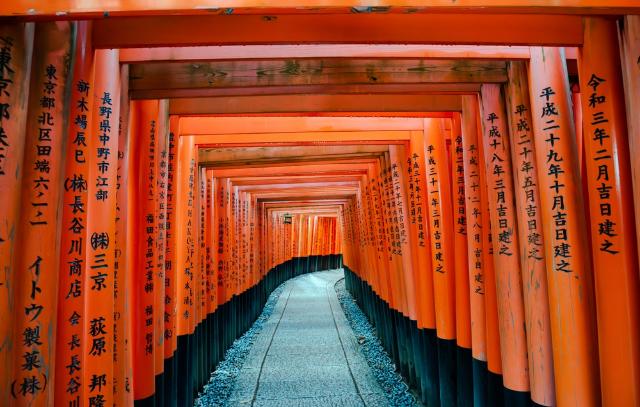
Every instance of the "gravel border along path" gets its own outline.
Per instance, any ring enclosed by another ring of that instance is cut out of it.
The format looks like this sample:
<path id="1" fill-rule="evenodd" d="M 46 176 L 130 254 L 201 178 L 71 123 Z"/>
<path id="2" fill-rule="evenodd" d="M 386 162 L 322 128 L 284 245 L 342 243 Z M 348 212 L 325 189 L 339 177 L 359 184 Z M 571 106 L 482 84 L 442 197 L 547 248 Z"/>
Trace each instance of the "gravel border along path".
<path id="1" fill-rule="evenodd" d="M 224 358 L 218 365 L 216 369 L 211 375 L 209 383 L 205 385 L 195 402 L 195 407 L 206 407 L 215 406 L 226 407 L 233 390 L 236 378 L 239 374 L 246 358 L 248 355 L 255 340 L 262 330 L 264 324 L 272 314 L 287 282 L 285 281 L 272 292 L 268 299 L 262 312 L 252 327 L 239 338 L 233 344 L 227 351 Z"/>
<path id="2" fill-rule="evenodd" d="M 344 278 L 335 283 L 335 289 L 340 303 L 348 321 L 357 338 L 360 345 L 360 351 L 364 356 L 380 386 L 384 390 L 390 406 L 422 406 L 414 397 L 406 383 L 396 369 L 395 365 L 384 349 L 377 336 L 373 327 L 345 286 Z"/>

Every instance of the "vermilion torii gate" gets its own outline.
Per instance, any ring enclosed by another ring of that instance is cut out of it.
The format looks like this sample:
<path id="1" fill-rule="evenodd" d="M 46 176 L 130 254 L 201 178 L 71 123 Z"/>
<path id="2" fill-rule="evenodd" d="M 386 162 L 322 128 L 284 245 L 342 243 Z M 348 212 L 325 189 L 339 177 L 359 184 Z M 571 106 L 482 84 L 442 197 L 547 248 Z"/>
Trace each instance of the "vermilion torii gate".
<path id="1" fill-rule="evenodd" d="M 365 4 L 337 1 L 267 2 L 144 2 L 10 1 L 0 4 L 0 151 L 0 390 L 9 405 L 188 405 L 234 338 L 248 328 L 275 284 L 298 273 L 344 264 L 350 290 L 375 324 L 382 340 L 404 375 L 428 404 L 453 405 L 640 405 L 639 270 L 640 180 L 638 176 L 640 68 L 640 4 L 636 1 L 482 1 L 470 0 Z"/>

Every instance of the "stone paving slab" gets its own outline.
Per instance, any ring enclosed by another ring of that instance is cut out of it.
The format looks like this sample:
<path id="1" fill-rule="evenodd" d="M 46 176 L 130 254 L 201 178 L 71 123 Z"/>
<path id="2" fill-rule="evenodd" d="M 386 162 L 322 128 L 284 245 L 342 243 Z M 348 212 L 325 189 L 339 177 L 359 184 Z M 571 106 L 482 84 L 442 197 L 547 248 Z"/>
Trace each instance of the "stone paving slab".
<path id="1" fill-rule="evenodd" d="M 386 399 L 374 376 L 369 370 L 365 358 L 357 351 L 357 340 L 344 315 L 333 286 L 343 275 L 341 271 L 336 270 L 303 275 L 288 282 L 275 307 L 274 311 L 255 341 L 235 384 L 234 390 L 229 400 L 229 405 L 270 407 L 285 406 L 386 406 Z"/>

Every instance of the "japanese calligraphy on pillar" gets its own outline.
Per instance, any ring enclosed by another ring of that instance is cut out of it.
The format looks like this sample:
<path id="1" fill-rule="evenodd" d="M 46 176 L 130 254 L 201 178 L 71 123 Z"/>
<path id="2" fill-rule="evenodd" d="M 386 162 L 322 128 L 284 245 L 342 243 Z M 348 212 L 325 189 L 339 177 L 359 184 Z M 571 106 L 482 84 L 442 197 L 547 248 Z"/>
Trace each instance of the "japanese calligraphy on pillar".
<path id="1" fill-rule="evenodd" d="M 384 225 L 381 218 L 382 214 L 380 200 L 381 190 L 380 192 L 379 172 L 375 166 L 373 171 L 371 171 L 370 184 L 371 197 L 372 225 L 374 232 L 374 240 L 375 238 L 374 246 L 376 249 L 376 255 L 378 260 L 381 261 L 385 255 L 386 250 L 385 246 L 384 231 Z"/>
<path id="2" fill-rule="evenodd" d="M 38 132 L 36 148 L 36 158 L 33 164 L 36 174 L 33 183 L 34 194 L 31 203 L 29 222 L 32 226 L 45 226 L 49 221 L 46 216 L 45 208 L 49 206 L 49 186 L 51 169 L 49 165 L 53 147 L 52 138 L 58 136 L 54 131 L 55 121 L 60 118 L 55 116 L 51 110 L 55 107 L 58 79 L 56 75 L 58 69 L 55 65 L 51 64 L 45 68 L 45 81 L 40 84 L 42 90 L 40 104 L 41 110 L 38 119 Z M 49 375 L 42 373 L 42 378 L 38 377 L 42 362 L 40 358 L 40 345 L 42 347 L 39 318 L 45 306 L 39 301 L 42 296 L 42 286 L 40 282 L 40 277 L 43 272 L 50 273 L 54 270 L 44 268 L 42 262 L 43 258 L 37 254 L 25 271 L 31 286 L 29 296 L 31 303 L 24 310 L 24 314 L 29 323 L 22 333 L 24 350 L 22 354 L 23 363 L 21 369 L 26 375 L 20 385 L 19 393 L 23 396 L 29 394 L 33 395 L 43 390 Z M 0 117 L 10 120 L 9 105 L 3 105 L 0 112 Z"/>
<path id="3" fill-rule="evenodd" d="M 87 143 L 87 139 L 91 131 L 88 127 L 92 98 L 90 85 L 88 81 L 92 67 L 91 58 L 84 67 L 81 63 L 76 64 L 76 70 L 70 116 L 70 143 L 67 147 L 66 177 L 64 182 L 63 213 L 63 232 L 61 238 L 61 270 L 59 279 L 58 330 L 57 345 L 60 350 L 66 347 L 66 351 L 60 351 L 58 355 L 64 357 L 56 365 L 56 402 L 65 404 L 79 403 L 82 397 L 82 363 L 84 356 L 82 350 L 84 334 L 82 322 L 72 326 L 68 321 L 74 314 L 79 316 L 79 323 L 84 312 L 84 281 L 86 270 L 86 259 L 84 245 L 86 239 L 87 217 L 87 196 L 89 173 L 87 158 L 90 153 Z"/>
<path id="4" fill-rule="evenodd" d="M 254 283 L 258 283 L 258 279 L 257 272 L 255 262 L 255 242 L 256 244 L 255 233 L 256 228 L 255 223 L 255 213 L 256 201 L 254 197 L 250 204 L 248 204 L 249 212 L 248 214 L 249 218 L 249 245 L 250 251 L 248 260 L 250 269 L 254 276 Z M 298 248 L 297 244 L 298 240 L 297 235 L 295 241 L 296 245 L 293 249 L 293 256 L 296 257 L 298 256 Z M 295 219 L 297 225 L 299 221 L 298 215 Z"/>
<path id="5" fill-rule="evenodd" d="M 549 316 L 546 267 L 544 251 L 543 227 L 541 217 L 537 167 L 532 129 L 533 125 L 524 62 L 510 62 L 508 70 L 510 80 L 507 89 L 507 105 L 511 135 L 511 151 L 513 159 L 514 184 L 517 212 L 518 232 L 521 245 L 519 254 L 522 273 L 524 306 L 527 335 L 531 399 L 540 404 L 554 404 L 555 395 Z"/>
<path id="6" fill-rule="evenodd" d="M 114 300 L 113 351 L 114 373 L 113 385 L 114 405 L 125 405 L 133 402 L 133 389 L 131 377 L 133 373 L 132 341 L 132 321 L 133 317 L 131 312 L 132 284 L 133 279 L 130 275 L 129 259 L 133 257 L 133 253 L 127 251 L 127 229 L 130 215 L 129 194 L 130 143 L 129 122 L 130 105 L 128 89 L 129 65 L 122 65 L 120 69 L 120 106 L 118 130 L 117 173 L 116 184 L 115 233 L 114 242 L 115 246 L 114 269 Z"/>
<path id="7" fill-rule="evenodd" d="M 33 40 L 33 30 L 22 24 L 6 25 L 0 31 L 0 190 L 4 197 L 4 203 L 0 204 L 2 210 L 3 222 L 0 222 L 0 263 L 4 270 L 10 268 L 8 264 L 5 268 L 5 264 L 13 258 L 9 246 L 13 244 L 12 230 L 14 230 L 17 219 L 19 200 L 19 184 L 21 180 L 21 170 L 24 146 L 28 86 L 24 83 L 28 81 L 30 64 L 26 64 L 32 56 L 27 56 L 27 62 L 23 59 L 32 45 L 28 43 Z M 5 278 L 11 278 L 5 272 L 0 277 L 0 288 L 6 287 Z"/>
<path id="8" fill-rule="evenodd" d="M 224 202 L 225 204 L 224 195 L 225 197 L 224 183 L 220 181 L 216 181 L 217 185 L 216 189 L 217 193 L 216 205 L 217 223 L 218 226 L 217 231 L 213 231 L 217 234 L 216 244 L 217 242 L 216 254 L 217 262 L 216 266 L 218 270 L 218 286 L 219 290 L 224 290 L 226 287 L 226 282 L 224 265 L 225 259 L 225 236 L 224 232 L 225 228 L 224 221 Z M 223 293 L 221 300 L 225 300 L 225 296 Z"/>
<path id="9" fill-rule="evenodd" d="M 176 159 L 175 155 L 176 149 L 174 127 L 175 127 L 173 117 L 170 121 L 170 129 L 168 137 L 168 145 L 167 168 L 166 215 L 167 219 L 165 229 L 166 248 L 165 253 L 165 296 L 164 315 L 165 327 L 164 331 L 165 347 L 165 357 L 169 357 L 173 355 L 177 339 L 175 328 L 177 283 L 176 278 L 176 263 L 175 265 L 176 254 L 174 248 L 177 243 L 175 238 L 176 234 L 175 229 L 176 216 L 175 211 L 175 179 Z"/>
<path id="10" fill-rule="evenodd" d="M 250 233 L 250 203 L 248 194 L 245 193 L 244 196 L 243 230 L 245 234 L 245 238 L 243 239 L 244 249 L 244 261 L 246 273 L 247 278 L 245 279 L 245 283 L 249 285 L 252 284 L 251 275 L 252 270 L 251 263 L 250 255 L 251 251 L 251 245 L 253 241 L 253 237 Z M 294 257 L 293 251 L 290 252 L 290 257 Z M 291 225 L 291 229 L 293 230 L 293 225 Z"/>
<path id="11" fill-rule="evenodd" d="M 360 239 L 360 246 L 362 250 L 366 250 L 365 248 L 368 243 L 368 238 L 367 234 L 366 223 L 362 224 L 359 224 L 358 227 Z M 365 196 L 360 189 L 356 202 L 357 210 L 359 215 L 362 216 L 364 215 L 366 208 Z M 320 218 L 319 222 L 320 228 L 322 225 L 322 218 Z M 316 241 L 319 246 L 320 242 Z M 317 248 L 320 250 L 320 247 Z"/>
<path id="12" fill-rule="evenodd" d="M 198 173 L 198 184 L 199 196 L 198 203 L 199 215 L 198 219 L 199 223 L 198 232 L 199 260 L 199 272 L 200 284 L 199 288 L 200 296 L 199 306 L 202 313 L 199 319 L 203 319 L 206 314 L 207 306 L 206 308 L 207 298 L 206 280 L 207 272 L 206 267 L 207 263 L 206 256 L 205 230 L 206 196 L 206 168 L 200 167 Z"/>
<path id="13" fill-rule="evenodd" d="M 381 234 L 382 228 L 382 223 L 379 217 L 380 210 L 379 205 L 376 205 L 378 192 L 378 182 L 372 171 L 369 181 L 370 212 L 371 218 L 370 226 L 373 240 L 372 245 L 375 249 L 378 260 L 381 260 L 384 252 L 384 248 L 383 235 Z"/>
<path id="14" fill-rule="evenodd" d="M 580 56 L 580 86 L 583 94 L 581 102 L 583 115 L 582 119 L 586 173 L 589 197 L 589 217 L 597 310 L 598 344 L 600 351 L 600 380 L 603 405 L 640 404 L 640 332 L 637 328 L 640 324 L 640 284 L 633 207 L 634 199 L 638 205 L 638 192 L 634 198 L 632 183 L 633 176 L 631 163 L 639 160 L 631 151 L 638 136 L 628 124 L 637 113 L 626 115 L 624 94 L 637 98 L 637 91 L 631 87 L 625 87 L 622 79 L 619 49 L 619 28 L 615 21 L 600 17 L 585 18 L 584 41 Z M 615 348 L 616 352 L 608 351 Z"/>
<path id="15" fill-rule="evenodd" d="M 409 175 L 409 196 L 411 204 L 410 209 L 410 220 L 411 224 L 415 224 L 417 228 L 418 247 L 426 247 L 425 240 L 425 225 L 424 218 L 426 215 L 423 211 L 425 190 L 424 192 L 420 181 L 424 175 L 420 164 L 421 160 L 421 156 L 415 151 L 407 160 L 407 171 Z"/>
<path id="16" fill-rule="evenodd" d="M 571 260 L 573 255 L 573 251 L 570 241 L 570 232 L 567 226 L 567 215 L 564 191 L 566 187 L 567 176 L 565 176 L 564 157 L 556 148 L 556 143 L 563 142 L 561 138 L 560 125 L 557 120 L 560 113 L 556 105 L 556 91 L 550 86 L 544 88 L 537 96 L 542 102 L 540 111 L 534 112 L 544 121 L 545 125 L 542 129 L 546 149 L 540 152 L 545 158 L 546 165 L 544 170 L 551 179 L 551 184 L 548 188 L 552 191 L 553 232 L 551 238 L 553 246 L 553 258 L 554 270 L 566 273 L 572 272 Z"/>
<path id="17" fill-rule="evenodd" d="M 193 302 L 193 273 L 195 242 L 194 216 L 195 202 L 195 149 L 193 137 L 184 136 L 174 133 L 177 143 L 176 171 L 173 185 L 176 192 L 174 197 L 175 207 L 175 234 L 176 244 L 172 247 L 176 248 L 175 266 L 177 269 L 175 274 L 176 278 L 176 307 L 177 319 L 176 323 L 177 331 L 176 335 L 181 336 L 191 333 L 191 321 Z M 174 129 L 178 126 L 173 125 Z"/>
<path id="18" fill-rule="evenodd" d="M 463 148 L 462 139 L 462 135 L 458 134 L 455 138 L 454 143 L 454 150 L 453 154 L 454 158 L 453 162 L 455 171 L 454 170 L 455 180 L 455 199 L 454 203 L 455 213 L 455 229 L 457 234 L 467 236 L 467 224 L 465 202 L 465 191 L 464 168 Z"/>
<path id="19" fill-rule="evenodd" d="M 183 320 L 191 320 L 192 317 L 191 312 L 194 305 L 194 279 L 195 255 L 195 213 L 195 173 L 196 169 L 195 160 L 192 156 L 187 163 L 188 174 L 187 195 L 187 207 L 186 238 L 184 242 L 186 255 L 183 270 L 185 279 L 185 283 L 183 287 L 183 299 L 184 311 L 182 315 Z"/>
<path id="20" fill-rule="evenodd" d="M 158 147 L 158 100 L 153 100 L 131 101 L 132 145 L 136 146 L 132 156 L 137 157 L 133 174 L 139 184 L 139 188 L 134 188 L 134 198 L 131 203 L 136 207 L 134 223 L 136 228 L 131 250 L 135 253 L 135 268 L 133 290 L 134 306 L 138 313 L 133 325 L 134 329 L 133 341 L 134 375 L 133 374 L 134 399 L 142 399 L 150 396 L 154 391 L 155 358 L 157 350 L 156 344 L 157 336 L 162 334 L 156 331 L 158 313 L 163 314 L 157 308 L 155 296 L 157 285 L 163 283 L 157 276 L 157 204 L 156 193 L 157 189 Z"/>
<path id="21" fill-rule="evenodd" d="M 484 295 L 483 254 L 482 218 L 481 201 L 481 186 L 479 173 L 480 169 L 479 166 L 478 147 L 476 143 L 472 142 L 467 144 L 466 148 L 463 150 L 465 171 L 464 175 L 466 179 L 466 211 L 468 214 L 468 247 L 470 272 L 473 276 L 471 288 L 473 294 Z"/>
<path id="22" fill-rule="evenodd" d="M 41 330 L 40 318 L 45 308 L 40 302 L 40 298 L 42 293 L 42 288 L 39 284 L 39 280 L 42 273 L 47 273 L 52 271 L 43 268 L 43 258 L 38 255 L 27 269 L 28 274 L 31 279 L 31 285 L 29 297 L 32 302 L 24 308 L 24 313 L 27 318 L 28 325 L 22 331 L 22 336 L 20 358 L 21 362 L 20 369 L 22 374 L 22 378 L 12 383 L 12 395 L 16 398 L 20 396 L 25 397 L 33 397 L 44 391 L 49 379 L 49 375 L 41 370 L 44 362 L 41 356 L 41 348 L 45 339 Z"/>
<path id="23" fill-rule="evenodd" d="M 31 78 L 24 158 L 24 172 L 21 191 L 22 211 L 16 233 L 16 253 L 14 290 L 13 375 L 10 385 L 10 397 L 19 405 L 53 405 L 53 378 L 55 342 L 49 337 L 56 328 L 57 286 L 60 256 L 59 229 L 61 225 L 59 201 L 62 191 L 64 143 L 69 103 L 68 97 L 71 25 L 67 23 L 44 23 L 36 29 L 34 63 Z M 17 106 L 5 104 L 0 107 L 3 127 L 17 110 Z M 4 47 L 0 41 L 0 49 L 5 48 L 5 57 L 16 48 L 5 42 Z M 18 91 L 8 85 L 5 90 Z M 3 78 L 8 72 L 5 64 Z"/>
<path id="24" fill-rule="evenodd" d="M 368 245 L 373 248 L 377 245 L 377 241 L 375 233 L 375 216 L 373 207 L 372 202 L 372 192 L 374 188 L 373 182 L 370 178 L 364 187 L 365 189 L 365 200 L 367 208 L 367 217 L 368 221 L 367 223 L 368 231 L 367 235 L 368 239 Z"/>
<path id="25" fill-rule="evenodd" d="M 514 138 L 513 142 L 514 152 L 514 161 L 516 165 L 516 181 L 517 185 L 524 193 L 525 198 L 523 205 L 527 219 L 527 238 L 523 243 L 526 248 L 527 258 L 535 262 L 543 260 L 543 244 L 542 237 L 539 232 L 538 216 L 538 206 L 537 179 L 534 148 L 533 143 L 529 119 L 530 118 L 529 109 L 526 104 L 518 104 L 512 113 L 514 124 Z"/>
<path id="26" fill-rule="evenodd" d="M 230 180 L 230 185 L 232 189 L 230 200 L 229 229 L 232 244 L 230 256 L 231 270 L 231 278 L 233 294 L 237 294 L 237 288 L 240 281 L 239 268 L 239 264 L 238 260 L 239 254 L 237 251 L 239 245 L 238 236 L 239 225 L 238 206 L 238 196 L 237 187 L 233 187 Z M 282 232 L 282 222 L 276 222 L 279 226 L 279 231 Z M 277 255 L 281 255 L 279 251 Z M 279 245 L 278 248 L 282 248 Z"/>
<path id="27" fill-rule="evenodd" d="M 520 271 L 519 247 L 517 230 L 512 169 L 508 129 L 500 85 L 492 84 L 483 84 L 481 90 L 481 101 L 484 133 L 482 150 L 484 155 L 485 170 L 492 232 L 493 236 L 496 283 L 501 350 L 504 372 L 504 386 L 510 389 L 520 391 L 529 391 L 528 361 L 525 328 L 524 302 L 522 296 L 522 277 Z"/>
<path id="28" fill-rule="evenodd" d="M 217 283 L 214 279 L 215 274 L 214 269 L 211 232 L 213 223 L 212 219 L 213 209 L 213 180 L 210 172 L 205 170 L 206 184 L 206 212 L 205 220 L 207 233 L 205 235 L 205 258 L 207 281 L 206 285 L 208 306 L 208 311 L 213 312 L 215 308 L 216 295 L 217 289 Z"/>
<path id="29" fill-rule="evenodd" d="M 156 194 L 157 187 L 156 174 L 157 149 L 156 146 L 157 140 L 156 119 L 149 122 L 149 140 L 146 151 L 148 168 L 146 170 L 146 197 L 144 199 L 149 202 L 144 206 L 145 210 L 144 215 L 146 226 L 144 229 L 144 291 L 150 300 L 146 302 L 144 309 L 144 355 L 153 355 L 155 346 L 154 343 L 155 300 L 157 259 L 155 255 L 157 248 L 157 221 L 155 212 Z"/>
<path id="30" fill-rule="evenodd" d="M 10 36 L 2 36 L 0 39 L 0 174 L 3 178 L 7 175 L 5 166 L 11 153 L 11 144 L 13 140 L 9 137 L 12 135 L 7 133 L 6 124 L 11 118 L 11 106 L 10 99 L 15 86 L 12 79 L 15 73 L 15 66 L 13 61 L 12 63 L 14 48 L 14 38 Z"/>
<path id="31" fill-rule="evenodd" d="M 167 210 L 167 175 L 169 140 L 169 123 L 168 100 L 159 100 L 158 105 L 158 112 L 156 128 L 155 191 L 154 201 L 155 223 L 155 250 L 154 297 L 154 310 L 153 315 L 154 319 L 155 375 L 161 374 L 164 370 L 164 334 L 165 326 L 164 311 L 166 294 L 165 275 Z"/>
<path id="32" fill-rule="evenodd" d="M 591 188 L 595 190 L 590 196 L 595 197 L 598 203 L 598 210 L 599 218 L 597 234 L 597 249 L 609 255 L 616 256 L 620 251 L 620 234 L 618 229 L 619 225 L 613 219 L 618 215 L 613 213 L 612 204 L 612 194 L 614 179 L 616 174 L 611 140 L 609 118 L 606 112 L 610 109 L 606 107 L 607 97 L 598 89 L 602 86 L 606 86 L 607 79 L 603 75 L 599 76 L 595 73 L 591 73 L 588 82 L 589 89 L 587 93 L 588 107 L 585 112 L 585 119 L 588 123 L 585 130 L 585 137 L 591 138 L 591 142 L 585 144 L 596 148 L 589 148 L 590 155 L 589 157 L 597 171 L 591 171 L 590 175 L 592 179 Z"/>
<path id="33" fill-rule="evenodd" d="M 433 271 L 437 273 L 446 273 L 443 250 L 442 222 L 441 205 L 440 199 L 439 180 L 437 157 L 435 153 L 435 145 L 429 144 L 426 149 L 427 153 L 427 187 L 429 196 L 430 216 L 430 222 L 432 239 L 433 261 Z"/>
<path id="34" fill-rule="evenodd" d="M 19 221 L 22 195 L 21 184 L 23 177 L 23 162 L 29 93 L 29 82 L 31 70 L 32 51 L 34 36 L 34 23 L 4 23 L 0 30 L 0 104 L 2 112 L 0 116 L 0 197 L 0 262 L 0 308 L 5 312 L 0 312 L 0 343 L 11 343 L 13 333 L 13 316 L 17 311 L 13 297 L 13 288 L 18 274 L 15 268 L 17 256 L 15 231 Z M 13 360 L 13 349 L 8 346 L 0 346 L 0 394 L 10 394 L 9 386 Z"/>
<path id="35" fill-rule="evenodd" d="M 543 224 L 546 270 L 553 353 L 554 377 L 557 404 L 598 404 L 600 399 L 599 387 L 598 362 L 593 356 L 597 350 L 596 339 L 593 334 L 595 325 L 593 295 L 591 278 L 591 263 L 587 238 L 578 156 L 575 145 L 576 141 L 572 118 L 565 56 L 562 48 L 530 47 L 529 75 L 532 125 L 538 176 L 540 201 L 539 208 Z"/>
<path id="36" fill-rule="evenodd" d="M 386 239 L 385 244 L 389 262 L 392 260 L 392 255 L 395 249 L 393 218 L 392 213 L 390 209 L 391 207 L 389 189 L 389 179 L 387 175 L 390 169 L 384 166 L 381 170 L 379 184 L 381 194 L 381 198 L 383 210 L 383 222 Z"/>
<path id="37" fill-rule="evenodd" d="M 369 174 L 370 194 L 370 209 L 372 218 L 371 219 L 371 227 L 373 231 L 373 239 L 372 246 L 375 250 L 375 257 L 381 262 L 385 255 L 384 226 L 380 217 L 381 215 L 381 204 L 379 203 L 380 195 L 380 190 L 378 178 L 379 173 L 377 167 L 373 167 Z"/>
<path id="38" fill-rule="evenodd" d="M 412 168 L 412 164 L 411 157 L 408 157 L 406 161 L 407 168 L 407 172 L 408 178 L 407 176 L 409 194 L 408 198 L 409 202 L 409 221 L 411 225 L 416 225 L 416 211 L 415 190 L 415 186 Z"/>
<path id="39" fill-rule="evenodd" d="M 402 170 L 400 166 L 394 162 L 391 167 L 391 173 L 393 189 L 393 216 L 395 227 L 395 231 L 394 235 L 396 247 L 395 248 L 395 254 L 402 255 L 402 245 L 407 244 L 408 236 L 405 226 L 405 222 L 403 210 L 403 204 L 404 206 L 400 174 Z"/>
<path id="40" fill-rule="evenodd" d="M 156 120 L 151 120 L 149 124 L 149 135 L 146 154 L 148 167 L 146 171 L 147 186 L 144 199 L 149 202 L 144 206 L 145 210 L 143 215 L 146 224 L 144 231 L 144 291 L 148 297 L 152 299 L 145 304 L 144 311 L 144 351 L 145 355 L 154 355 L 154 302 L 155 279 L 157 261 L 155 257 L 157 241 L 155 207 L 157 185 L 156 184 L 156 142 L 157 144 Z"/>
<path id="41" fill-rule="evenodd" d="M 447 122 L 443 120 L 433 119 L 425 119 L 424 124 L 424 134 L 423 147 L 426 157 L 426 185 L 428 197 L 431 256 L 431 276 L 433 280 L 436 323 L 437 334 L 439 338 L 448 339 L 456 339 L 455 270 L 453 232 L 451 228 L 454 223 L 452 195 L 450 179 L 450 168 L 446 151 L 446 133 L 444 128 Z"/>
<path id="42" fill-rule="evenodd" d="M 115 219 L 116 215 L 119 117 L 120 94 L 119 71 L 119 55 L 117 50 L 101 50 L 96 52 L 95 63 L 95 75 L 93 95 L 93 110 L 89 132 L 91 139 L 89 153 L 89 172 L 87 206 L 90 216 L 87 228 L 87 275 L 85 279 L 86 301 L 84 322 L 85 354 L 84 381 L 85 401 L 88 406 L 100 406 L 113 403 L 113 391 L 114 301 L 115 277 L 114 273 L 115 255 Z"/>
<path id="43" fill-rule="evenodd" d="M 40 102 L 41 111 L 37 119 L 39 123 L 37 145 L 36 143 L 37 157 L 33 165 L 39 176 L 33 180 L 36 193 L 31 202 L 30 221 L 31 226 L 40 226 L 47 225 L 48 221 L 45 215 L 44 208 L 48 207 L 50 203 L 47 199 L 46 192 L 49 188 L 51 180 L 50 175 L 51 170 L 50 165 L 50 157 L 52 153 L 52 138 L 54 135 L 54 128 L 56 124 L 56 118 L 53 111 L 56 105 L 56 89 L 58 86 L 58 80 L 57 73 L 58 69 L 55 65 L 51 64 L 45 68 L 45 81 L 41 84 L 42 88 L 42 92 Z M 6 112 L 0 112 L 0 116 L 9 117 Z"/>
<path id="44" fill-rule="evenodd" d="M 486 114 L 485 120 L 487 131 L 488 142 L 485 146 L 485 157 L 487 168 L 487 175 L 488 187 L 491 194 L 489 199 L 495 203 L 494 207 L 497 218 L 496 228 L 497 238 L 496 244 L 499 256 L 513 256 L 514 252 L 514 233 L 513 214 L 509 215 L 513 210 L 513 196 L 509 193 L 508 186 L 511 182 L 511 176 L 510 172 L 511 166 L 509 154 L 501 130 L 495 121 L 504 120 L 494 110 Z"/>
<path id="45" fill-rule="evenodd" d="M 481 155 L 478 143 L 478 105 L 477 96 L 463 96 L 462 127 L 462 149 L 464 173 L 465 203 L 465 208 L 467 224 L 467 266 L 469 284 L 470 320 L 473 357 L 478 360 L 487 361 L 487 334 L 485 290 L 485 272 L 486 266 L 484 260 L 486 255 L 484 243 L 483 216 L 486 222 L 486 213 L 483 215 L 483 192 L 486 205 L 486 193 L 481 176 Z"/>

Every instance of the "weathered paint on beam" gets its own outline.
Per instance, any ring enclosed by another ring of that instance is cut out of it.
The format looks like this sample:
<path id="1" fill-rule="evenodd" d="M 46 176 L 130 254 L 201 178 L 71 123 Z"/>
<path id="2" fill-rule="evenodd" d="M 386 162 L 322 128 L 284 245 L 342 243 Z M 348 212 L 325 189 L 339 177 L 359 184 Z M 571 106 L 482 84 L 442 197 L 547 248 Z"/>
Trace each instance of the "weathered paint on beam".
<path id="1" fill-rule="evenodd" d="M 284 86 L 267 86 L 220 88 L 159 89 L 145 90 L 132 90 L 130 94 L 132 99 L 163 99 L 209 97 L 261 96 L 278 95 L 323 94 L 383 94 L 444 95 L 449 94 L 458 95 L 473 94 L 479 92 L 480 84 L 474 83 L 438 84 L 434 83 L 418 84 L 388 83 L 384 84 L 358 84 L 336 85 L 306 85 Z"/>
<path id="2" fill-rule="evenodd" d="M 461 110 L 460 96 L 454 95 L 320 95 L 297 95 L 255 96 L 220 98 L 196 98 L 174 99 L 170 101 L 170 114 L 179 115 L 198 115 L 263 114 L 303 113 L 307 115 L 322 112 L 405 112 L 416 113 L 416 117 L 429 112 L 449 112 Z"/>
<path id="3" fill-rule="evenodd" d="M 448 84 L 471 83 L 499 83 L 507 81 L 505 61 L 461 60 L 390 59 L 332 59 L 300 59 L 270 60 L 166 63 L 158 62 L 132 65 L 130 70 L 131 90 L 167 90 L 209 88 L 233 88 L 269 86 L 346 85 L 357 84 Z"/>
<path id="4" fill-rule="evenodd" d="M 582 20 L 581 16 L 521 14 L 435 14 L 361 14 L 275 15 L 268 16 L 254 15 L 164 16 L 110 18 L 94 22 L 93 40 L 95 48 L 116 48 L 221 45 L 298 44 L 432 44 L 576 46 L 582 44 Z"/>
<path id="5" fill-rule="evenodd" d="M 338 158 L 350 158 L 355 157 L 360 158 L 364 156 L 375 156 L 387 151 L 388 147 L 379 145 L 360 145 L 350 146 L 348 145 L 338 148 L 331 146 L 310 146 L 302 147 L 294 146 L 284 149 L 277 147 L 255 147 L 200 149 L 199 154 L 199 162 L 208 161 L 215 162 L 222 166 L 232 164 L 235 162 L 257 161 L 266 162 L 278 162 L 284 160 L 309 160 L 322 159 L 326 157 L 333 159 Z"/>
<path id="6" fill-rule="evenodd" d="M 639 4 L 634 0 L 559 0 L 550 5 L 548 0 L 456 0 L 405 0 L 393 1 L 385 0 L 376 2 L 374 8 L 369 1 L 335 0 L 301 0 L 285 2 L 288 8 L 274 6 L 271 0 L 170 0 L 154 3 L 143 0 L 119 0 L 110 2 L 107 7 L 99 0 L 44 0 L 40 1 L 20 0 L 6 0 L 0 9 L 1 15 L 44 16 L 56 16 L 77 15 L 97 17 L 115 15 L 164 14 L 180 13 L 181 14 L 237 14 L 277 12 L 303 13 L 307 12 L 356 13 L 416 13 L 438 11 L 481 12 L 488 8 L 512 12 L 527 12 L 531 13 L 547 11 L 559 13 L 583 13 L 600 14 L 621 12 L 637 9 Z"/>
<path id="7" fill-rule="evenodd" d="M 529 47 L 497 46 L 434 45 L 410 44 L 306 44 L 304 45 L 256 45 L 222 46 L 170 47 L 146 48 L 135 48 L 123 49 L 120 54 L 121 63 L 167 62 L 192 61 L 285 59 L 300 58 L 364 58 L 376 59 L 387 58 L 440 58 L 510 60 L 519 59 L 530 59 Z"/>

